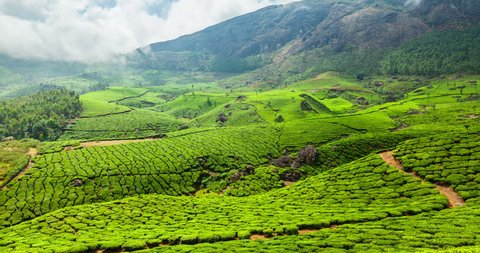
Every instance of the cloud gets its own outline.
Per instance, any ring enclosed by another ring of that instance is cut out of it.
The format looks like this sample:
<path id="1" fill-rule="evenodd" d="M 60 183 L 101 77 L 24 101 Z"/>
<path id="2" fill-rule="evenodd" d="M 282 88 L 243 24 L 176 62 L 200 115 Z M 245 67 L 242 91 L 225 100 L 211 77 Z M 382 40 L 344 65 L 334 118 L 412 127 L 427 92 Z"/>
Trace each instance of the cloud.
<path id="1" fill-rule="evenodd" d="M 406 6 L 419 6 L 422 2 L 422 0 L 407 0 L 405 3 Z"/>
<path id="2" fill-rule="evenodd" d="M 293 2 L 293 0 L 137 0 L 133 1 L 129 0 L 0 0 L 0 52 L 16 58 L 69 61 L 77 61 L 89 63 L 107 61 L 119 53 L 125 53 L 154 42 L 173 39 L 179 36 L 197 31 L 230 18 L 253 11 L 271 4 L 282 4 Z"/>

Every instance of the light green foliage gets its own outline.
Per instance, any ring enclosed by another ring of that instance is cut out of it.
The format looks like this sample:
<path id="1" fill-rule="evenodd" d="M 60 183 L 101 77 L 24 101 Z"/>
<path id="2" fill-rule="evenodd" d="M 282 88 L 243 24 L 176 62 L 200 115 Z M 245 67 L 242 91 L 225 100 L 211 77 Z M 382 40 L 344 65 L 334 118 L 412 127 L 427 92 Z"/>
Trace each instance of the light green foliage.
<path id="1" fill-rule="evenodd" d="M 181 124 L 178 120 L 171 116 L 163 113 L 144 109 L 139 109 L 127 113 L 90 118 L 79 118 L 74 125 L 66 131 L 60 140 L 74 140 L 76 139 L 87 140 L 127 139 L 151 137 L 157 137 L 169 132 L 177 130 Z"/>
<path id="2" fill-rule="evenodd" d="M 146 252 L 208 252 L 213 250 L 219 252 L 228 251 L 232 248 L 239 252 L 253 252 L 257 251 L 274 253 L 279 252 L 408 252 L 434 252 L 457 253 L 469 253 L 478 252 L 478 246 L 464 247 L 468 245 L 478 245 L 479 222 L 480 212 L 471 208 L 463 209 L 445 210 L 438 212 L 431 212 L 413 216 L 389 218 L 379 221 L 343 225 L 333 229 L 325 229 L 304 235 L 278 237 L 270 240 L 236 240 L 211 244 L 181 245 L 165 248 L 158 248 L 142 251 Z"/>
<path id="3" fill-rule="evenodd" d="M 139 88 L 115 87 L 111 87 L 106 90 L 93 92 L 82 95 L 80 99 L 83 105 L 84 110 L 81 116 L 88 117 L 103 115 L 109 115 L 109 114 L 125 112 L 130 110 L 130 108 L 122 105 L 117 104 L 116 101 L 130 97 L 140 96 L 146 92 L 147 89 Z"/>
<path id="4" fill-rule="evenodd" d="M 430 182 L 439 183 L 443 183 L 453 187 L 463 198 L 467 200 L 467 205 L 471 202 L 476 204 L 480 202 L 480 187 L 478 187 L 480 180 L 480 135 L 478 132 L 469 134 L 447 134 L 411 140 L 404 143 L 397 148 L 396 154 L 404 165 L 406 170 L 415 172 Z"/>
<path id="5" fill-rule="evenodd" d="M 288 121 L 284 124 L 281 140 L 281 144 L 287 146 L 303 146 L 309 143 L 321 144 L 357 133 L 376 132 L 384 132 L 395 127 L 395 123 L 390 119 L 386 113 L 380 112 L 376 112 L 372 113 L 356 114 L 329 117 L 323 118 L 312 118 L 304 120 Z"/>
<path id="6" fill-rule="evenodd" d="M 261 124 L 265 124 L 267 123 L 257 112 L 256 107 L 250 104 L 237 101 L 232 101 L 232 102 L 222 105 L 196 118 L 191 124 L 196 127 L 226 126 L 241 126 Z M 222 118 L 227 121 L 223 122 L 219 119 Z"/>
<path id="7" fill-rule="evenodd" d="M 338 98 L 326 99 L 322 100 L 322 103 L 331 111 L 337 113 L 347 112 L 351 109 L 353 108 L 353 104 L 349 101 L 343 98 L 339 97 Z"/>
<path id="8" fill-rule="evenodd" d="M 291 187 L 242 198 L 213 196 L 195 197 L 174 197 L 158 195 L 148 195 L 101 204 L 86 205 L 67 208 L 3 230 L 0 236 L 4 251 L 28 249 L 56 249 L 60 247 L 72 249 L 81 245 L 93 250 L 102 248 L 119 247 L 112 242 L 135 242 L 136 248 L 146 244 L 157 245 L 163 242 L 174 243 L 179 240 L 194 242 L 216 242 L 224 240 L 233 240 L 241 235 L 259 234 L 283 234 L 305 228 L 324 228 L 334 224 L 356 223 L 380 220 L 390 216 L 394 217 L 442 209 L 447 203 L 446 199 L 439 195 L 432 184 L 425 184 L 385 164 L 376 154 L 359 161 L 310 178 Z"/>
<path id="9" fill-rule="evenodd" d="M 140 96 L 124 99 L 118 102 L 118 104 L 136 108 L 148 108 L 153 107 L 159 104 L 165 103 L 169 100 L 174 98 L 174 95 L 168 93 L 150 92 L 150 91 Z"/>
<path id="10" fill-rule="evenodd" d="M 33 168 L 0 191 L 0 252 L 70 252 L 147 250 L 165 252 L 374 252 L 378 251 L 405 252 L 445 249 L 480 244 L 478 233 L 479 204 L 478 173 L 479 116 L 475 82 L 479 76 L 450 76 L 443 78 L 377 77 L 360 81 L 331 72 L 273 90 L 262 91 L 260 86 L 228 90 L 207 83 L 136 88 L 114 88 L 84 95 L 105 107 L 88 109 L 120 114 L 100 116 L 105 113 L 91 113 L 91 118 L 82 118 L 61 138 L 69 141 L 44 143 L 38 148 L 41 155 L 35 158 Z M 309 144 L 316 145 L 316 161 L 308 166 L 279 168 L 272 165 L 281 158 L 296 156 L 298 150 Z M 159 133 L 164 139 L 102 147 L 80 148 L 78 139 L 144 138 Z M 467 207 L 448 209 L 448 200 L 436 190 L 434 183 L 449 184 L 467 200 Z M 387 164 L 375 153 L 394 149 L 407 170 L 416 172 L 426 183 Z M 273 238 L 258 241 L 248 240 L 254 233 Z M 162 74 L 152 70 L 148 77 L 152 83 Z M 287 178 L 301 178 L 292 185 L 284 188 Z M 305 229 L 316 231 L 303 235 Z"/>
<path id="11" fill-rule="evenodd" d="M 38 153 L 43 154 L 54 153 L 63 151 L 66 147 L 71 147 L 75 148 L 80 146 L 80 141 L 78 140 L 71 140 L 69 141 L 63 141 L 43 142 L 41 144 L 38 148 Z"/>
<path id="12" fill-rule="evenodd" d="M 178 118 L 189 118 L 191 119 L 199 116 L 209 111 L 234 99 L 236 97 L 232 94 L 210 94 L 202 92 L 195 92 L 183 95 L 172 101 L 166 103 L 154 108 L 159 111 L 165 112 Z"/>
<path id="13" fill-rule="evenodd" d="M 259 127 L 223 129 L 161 140 L 104 147 L 87 148 L 43 155 L 36 158 L 34 167 L 26 172 L 26 175 L 12 182 L 0 191 L 0 213 L 1 227 L 13 225 L 67 206 L 106 201 L 142 194 L 155 193 L 173 195 L 180 195 L 193 193 L 203 186 L 201 181 L 212 173 L 222 173 L 241 168 L 246 164 L 262 164 L 268 161 L 267 156 L 278 157 L 278 131 L 270 127 L 258 126 Z"/>

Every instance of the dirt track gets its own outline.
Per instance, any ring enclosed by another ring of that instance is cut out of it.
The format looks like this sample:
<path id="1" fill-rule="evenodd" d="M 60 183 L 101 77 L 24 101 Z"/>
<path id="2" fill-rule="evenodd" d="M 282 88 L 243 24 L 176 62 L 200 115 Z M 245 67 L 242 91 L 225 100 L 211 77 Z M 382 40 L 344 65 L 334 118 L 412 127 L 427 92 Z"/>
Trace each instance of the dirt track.
<path id="1" fill-rule="evenodd" d="M 141 139 L 121 140 L 103 141 L 99 141 L 85 142 L 81 143 L 80 146 L 85 148 L 90 147 L 105 146 L 109 146 L 123 144 L 139 142 L 144 142 L 149 141 L 160 140 L 157 138 L 150 138 L 146 139 Z"/>
<path id="2" fill-rule="evenodd" d="M 6 182 L 0 188 L 1 189 L 3 189 L 6 185 L 12 181 L 16 180 L 24 175 L 25 175 L 26 171 L 33 167 L 33 159 L 38 153 L 37 149 L 33 148 L 30 148 L 28 152 L 28 154 L 30 157 L 28 164 L 25 168 L 20 171 L 17 175 Z"/>
<path id="3" fill-rule="evenodd" d="M 449 206 L 452 208 L 460 206 L 465 206 L 465 202 L 460 196 L 457 192 L 456 192 L 450 187 L 443 184 L 437 183 L 436 185 L 436 189 L 443 195 L 447 198 L 449 202 Z M 396 168 L 402 172 L 410 175 L 420 179 L 422 182 L 426 182 L 424 179 L 419 176 L 414 172 L 409 173 L 409 172 L 404 171 L 403 167 L 399 160 L 397 160 L 394 156 L 392 151 L 388 151 L 380 153 L 379 154 L 384 161 L 390 165 Z"/>

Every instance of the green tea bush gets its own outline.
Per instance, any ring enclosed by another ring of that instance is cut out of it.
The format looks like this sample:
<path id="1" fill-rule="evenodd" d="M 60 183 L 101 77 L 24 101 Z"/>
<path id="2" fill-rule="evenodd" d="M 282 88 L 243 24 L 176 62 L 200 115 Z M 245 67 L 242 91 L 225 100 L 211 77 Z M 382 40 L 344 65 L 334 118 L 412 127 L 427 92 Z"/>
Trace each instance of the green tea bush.
<path id="1" fill-rule="evenodd" d="M 292 186 L 242 198 L 237 197 L 206 195 L 198 197 L 157 195 L 151 194 L 104 203 L 68 207 L 4 229 L 0 235 L 0 239 L 5 245 L 0 250 L 8 252 L 27 248 L 31 250 L 43 250 L 47 247 L 59 245 L 72 247 L 82 241 L 91 250 L 104 248 L 109 245 L 119 247 L 113 241 L 125 241 L 122 247 L 125 251 L 146 247 L 149 243 L 176 244 L 183 242 L 196 244 L 190 247 L 201 247 L 206 242 L 221 246 L 220 241 L 232 241 L 225 244 L 246 243 L 242 240 L 253 234 L 272 236 L 283 234 L 296 234 L 299 229 L 323 229 L 332 225 L 351 224 L 359 224 L 384 220 L 390 217 L 419 214 L 445 208 L 449 202 L 436 191 L 433 184 L 425 184 L 385 164 L 377 154 L 311 177 Z M 302 245 L 310 243 L 317 248 L 340 249 L 352 249 L 363 236 L 357 232 L 339 236 L 319 238 L 297 242 Z M 386 245 L 381 238 L 375 238 L 379 245 Z M 402 193 L 395 190 L 402 187 L 406 188 Z M 45 243 L 37 245 L 32 241 L 40 241 Z M 301 236 L 302 239 L 316 234 Z M 383 230 L 374 230 L 383 235 Z M 334 231 L 344 231 L 343 227 Z M 280 249 L 285 246 L 277 245 Z M 271 241 L 264 241 L 269 245 Z"/>
<path id="2" fill-rule="evenodd" d="M 178 196 L 193 193 L 207 185 L 202 185 L 203 179 L 213 173 L 221 173 L 242 168 L 248 164 L 263 164 L 269 161 L 268 157 L 279 156 L 279 150 L 277 145 L 278 133 L 276 129 L 265 126 L 223 129 L 154 141 L 104 147 L 93 147 L 42 155 L 35 158 L 33 168 L 27 171 L 26 175 L 12 182 L 0 191 L 0 199 L 1 227 L 9 226 L 67 206 L 107 201 L 143 194 L 156 193 Z"/>

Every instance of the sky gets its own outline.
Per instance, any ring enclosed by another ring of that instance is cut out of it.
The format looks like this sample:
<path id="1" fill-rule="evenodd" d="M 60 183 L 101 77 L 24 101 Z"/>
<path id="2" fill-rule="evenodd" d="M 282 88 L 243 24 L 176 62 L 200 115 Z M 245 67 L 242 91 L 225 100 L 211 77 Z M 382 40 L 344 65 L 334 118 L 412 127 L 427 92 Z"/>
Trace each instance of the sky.
<path id="1" fill-rule="evenodd" d="M 286 4 L 295 0 L 0 0 L 0 54 L 5 54 L 17 58 L 93 63 L 109 61 L 119 54 L 130 52 L 135 49 L 152 43 L 176 38 L 183 35 L 198 31 L 209 26 L 239 15 L 247 13 L 272 4 Z"/>

